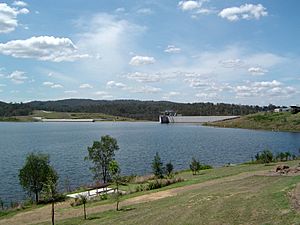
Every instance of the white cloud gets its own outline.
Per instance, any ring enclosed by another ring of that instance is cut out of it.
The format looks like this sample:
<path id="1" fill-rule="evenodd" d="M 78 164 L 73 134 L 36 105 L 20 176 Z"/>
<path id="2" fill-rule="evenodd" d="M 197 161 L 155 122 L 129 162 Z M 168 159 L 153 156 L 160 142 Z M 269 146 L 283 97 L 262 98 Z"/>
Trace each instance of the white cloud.
<path id="1" fill-rule="evenodd" d="M 11 7 L 5 3 L 0 3 L 0 34 L 3 33 L 9 33 L 15 30 L 15 29 L 18 25 L 18 23 L 17 16 L 20 14 L 28 14 L 29 12 L 29 10 L 25 8 L 18 9 L 16 8 Z"/>
<path id="2" fill-rule="evenodd" d="M 198 93 L 197 92 L 196 97 L 199 98 L 199 101 L 208 100 L 215 100 L 219 98 L 220 97 L 216 94 L 218 93 Z"/>
<path id="3" fill-rule="evenodd" d="M 154 13 L 152 9 L 148 8 L 141 8 L 137 10 L 137 13 L 140 14 L 146 15 L 150 15 Z"/>
<path id="4" fill-rule="evenodd" d="M 45 81 L 47 82 L 43 82 L 43 86 L 50 86 L 55 85 L 53 84 L 55 83 L 51 82 Z"/>
<path id="5" fill-rule="evenodd" d="M 112 81 L 108 81 L 106 85 L 108 89 L 109 88 L 121 88 L 122 89 L 127 87 L 128 86 L 120 82 Z"/>
<path id="6" fill-rule="evenodd" d="M 6 43 L 0 43 L 0 53 L 12 56 L 16 58 L 32 58 L 44 61 L 62 62 L 63 61 L 76 61 L 74 60 L 90 57 L 86 54 L 79 54 L 77 48 L 69 38 L 58 38 L 51 36 L 40 36 L 38 37 L 32 37 L 28 39 L 22 40 L 16 40 L 10 41 Z"/>
<path id="7" fill-rule="evenodd" d="M 92 89 L 93 87 L 93 86 L 87 83 L 83 83 L 85 84 L 82 84 L 78 87 L 81 89 Z"/>
<path id="8" fill-rule="evenodd" d="M 250 67 L 248 70 L 248 72 L 255 76 L 256 75 L 263 75 L 269 71 L 260 67 Z"/>
<path id="9" fill-rule="evenodd" d="M 228 68 L 235 68 L 240 67 L 245 63 L 240 59 L 229 59 L 227 60 L 221 60 L 220 63 L 223 67 Z"/>
<path id="10" fill-rule="evenodd" d="M 144 56 L 135 56 L 133 57 L 132 57 L 129 63 L 131 65 L 136 66 L 145 65 L 154 64 L 156 60 L 155 61 L 154 57 Z"/>
<path id="11" fill-rule="evenodd" d="M 64 93 L 69 94 L 77 94 L 79 92 L 75 90 L 67 90 L 65 91 L 64 92 Z"/>
<path id="12" fill-rule="evenodd" d="M 52 82 L 46 81 L 47 82 L 43 82 L 43 86 L 46 86 L 54 89 L 58 88 L 62 88 L 64 87 L 60 84 L 56 84 Z"/>
<path id="13" fill-rule="evenodd" d="M 15 71 L 11 73 L 8 77 L 10 80 L 11 78 L 11 81 L 17 84 L 21 84 L 25 82 L 26 79 L 27 81 L 28 77 L 24 75 L 26 74 L 26 73 L 22 71 Z"/>
<path id="14" fill-rule="evenodd" d="M 118 13 L 122 13 L 126 11 L 125 8 L 121 7 L 114 10 L 116 11 L 114 12 Z"/>
<path id="15" fill-rule="evenodd" d="M 259 19 L 264 16 L 267 16 L 268 14 L 265 7 L 262 6 L 264 5 L 259 4 L 255 5 L 251 4 L 245 4 L 238 7 L 232 7 L 223 9 L 219 14 L 219 16 L 230 21 L 236 21 L 242 19 L 248 19 L 246 20 L 255 19 Z"/>
<path id="16" fill-rule="evenodd" d="M 12 5 L 20 7 L 26 7 L 28 4 L 26 2 L 22 1 L 14 1 Z"/>
<path id="17" fill-rule="evenodd" d="M 161 76 L 160 78 L 159 74 L 152 74 L 137 72 L 133 72 L 135 73 L 130 73 L 126 75 L 127 80 L 128 79 L 131 79 L 137 81 L 137 82 L 146 83 L 159 82 L 161 80 Z"/>
<path id="18" fill-rule="evenodd" d="M 54 89 L 58 88 L 62 88 L 64 87 L 60 84 L 54 84 L 51 86 L 50 87 Z"/>
<path id="19" fill-rule="evenodd" d="M 237 98 L 254 97 L 259 97 L 263 98 L 270 97 L 281 97 L 286 98 L 291 96 L 297 93 L 297 90 L 293 87 L 288 86 L 284 86 L 284 84 L 276 80 L 271 81 L 253 82 L 248 82 L 244 85 L 240 85 L 232 88 L 235 93 Z"/>
<path id="20" fill-rule="evenodd" d="M 201 7 L 202 3 L 201 1 L 187 0 L 189 1 L 180 1 L 178 4 L 179 7 L 184 11 L 188 11 L 197 9 Z"/>
<path id="21" fill-rule="evenodd" d="M 78 69 L 83 71 L 93 79 L 99 79 L 99 71 L 101 71 L 101 77 L 111 79 L 111 74 L 122 74 L 128 67 L 128 52 L 137 50 L 137 39 L 147 29 L 124 19 L 120 19 L 119 17 L 103 13 L 92 16 L 91 19 L 82 18 L 75 23 L 82 32 L 78 37 L 79 41 L 76 43 L 77 47 L 94 56 L 101 55 L 101 61 L 95 57 L 80 62 Z"/>
<path id="22" fill-rule="evenodd" d="M 169 53 L 180 53 L 181 51 L 181 49 L 173 45 L 168 45 L 166 49 L 165 48 L 164 52 Z"/>
<path id="23" fill-rule="evenodd" d="M 129 92 L 136 93 L 152 94 L 155 94 L 161 91 L 161 88 L 154 87 L 150 86 L 145 86 L 141 87 L 133 88 L 128 89 L 131 91 Z"/>

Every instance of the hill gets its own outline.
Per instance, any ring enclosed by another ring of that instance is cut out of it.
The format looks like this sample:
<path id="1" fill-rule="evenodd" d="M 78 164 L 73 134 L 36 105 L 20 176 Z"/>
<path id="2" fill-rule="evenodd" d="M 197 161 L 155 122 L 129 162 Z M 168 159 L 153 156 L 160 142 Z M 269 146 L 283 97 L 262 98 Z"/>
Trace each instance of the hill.
<path id="1" fill-rule="evenodd" d="M 300 113 L 294 114 L 287 112 L 276 113 L 274 112 L 262 112 L 254 114 L 247 115 L 236 119 L 225 121 L 210 123 L 206 123 L 205 125 L 221 127 L 230 128 L 235 128 L 256 129 L 262 130 L 283 131 L 287 131 L 300 132 Z"/>
<path id="2" fill-rule="evenodd" d="M 245 115 L 262 111 L 271 110 L 276 106 L 270 105 L 265 107 L 233 104 L 217 103 L 218 104 L 210 103 L 178 103 L 166 101 L 149 101 L 127 100 L 114 100 L 110 101 L 106 100 L 76 99 L 64 99 L 66 100 L 50 101 L 35 101 L 27 103 L 3 103 L 0 106 L 0 117 L 18 116 L 29 115 L 35 110 L 40 110 L 60 112 L 93 113 L 100 113 L 108 115 L 118 116 L 142 120 L 149 120 L 156 121 L 160 113 L 168 109 L 174 110 L 183 115 L 187 116 L 204 115 L 202 116 L 219 115 Z"/>

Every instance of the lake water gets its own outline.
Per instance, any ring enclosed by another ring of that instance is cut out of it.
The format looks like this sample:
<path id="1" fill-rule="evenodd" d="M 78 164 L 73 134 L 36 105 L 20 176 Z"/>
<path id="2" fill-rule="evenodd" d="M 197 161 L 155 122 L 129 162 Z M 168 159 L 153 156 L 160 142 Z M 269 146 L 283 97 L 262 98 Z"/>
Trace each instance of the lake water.
<path id="1" fill-rule="evenodd" d="M 97 123 L 0 123 L 0 197 L 7 202 L 25 199 L 25 193 L 19 184 L 18 177 L 19 169 L 23 166 L 27 153 L 34 151 L 39 151 L 50 155 L 51 164 L 55 167 L 60 177 L 60 187 L 63 187 L 64 180 L 68 177 L 72 187 L 74 187 L 92 182 L 92 175 L 89 170 L 89 162 L 83 161 L 87 153 L 87 147 L 92 145 L 93 141 L 98 139 L 103 135 L 110 135 L 117 139 L 120 149 L 116 154 L 116 158 L 120 164 L 123 175 L 137 174 L 141 175 L 151 173 L 151 163 L 156 152 L 158 152 L 164 162 L 172 161 L 176 170 L 189 168 L 189 163 L 193 156 L 203 163 L 219 166 L 229 163 L 238 163 L 249 161 L 257 152 L 268 148 L 274 152 L 287 151 L 297 154 L 300 147 L 300 133 L 258 131 L 238 129 L 230 129 L 206 127 L 190 124 L 172 124 L 168 125 L 150 122 L 101 122 Z"/>

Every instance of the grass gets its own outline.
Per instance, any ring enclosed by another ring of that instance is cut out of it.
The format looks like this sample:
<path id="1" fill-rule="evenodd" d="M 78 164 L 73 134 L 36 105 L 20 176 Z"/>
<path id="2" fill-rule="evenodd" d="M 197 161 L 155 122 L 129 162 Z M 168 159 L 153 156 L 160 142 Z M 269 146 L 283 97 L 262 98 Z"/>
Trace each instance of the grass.
<path id="1" fill-rule="evenodd" d="M 32 114 L 33 115 L 25 116 L 8 117 L 0 118 L 1 123 L 2 122 L 31 122 L 35 121 L 34 117 L 39 117 L 47 119 L 95 119 L 98 121 L 136 121 L 133 119 L 124 117 L 116 116 L 109 115 L 100 113 L 86 113 L 66 112 L 56 112 L 52 111 L 35 110 Z"/>
<path id="2" fill-rule="evenodd" d="M 254 176 L 238 180 L 231 181 L 215 184 L 195 190 L 188 190 L 184 192 L 180 192 L 177 196 L 164 198 L 159 200 L 127 206 L 123 207 L 121 211 L 110 210 L 99 213 L 89 214 L 89 209 L 102 205 L 114 203 L 112 198 L 100 201 L 92 201 L 87 204 L 88 220 L 84 221 L 82 218 L 81 211 L 82 206 L 72 207 L 68 203 L 63 207 L 57 208 L 57 213 L 67 213 L 75 209 L 79 210 L 78 217 L 57 221 L 57 224 L 282 224 L 296 224 L 300 223 L 300 214 L 294 211 L 289 200 L 288 194 L 300 180 L 300 176 L 294 177 L 279 176 L 273 177 Z M 131 198 L 174 188 L 179 187 L 188 187 L 191 185 L 213 180 L 218 181 L 218 179 L 232 176 L 247 172 L 266 170 L 273 170 L 276 164 L 245 164 L 227 167 L 223 167 L 201 171 L 198 175 L 192 175 L 192 171 L 182 171 L 174 176 L 184 178 L 185 182 L 179 182 L 163 188 L 149 191 L 138 192 L 122 196 L 120 204 L 122 208 L 122 202 Z M 299 164 L 299 160 L 283 162 L 291 167 Z M 11 217 L 17 213 L 24 211 L 22 210 L 0 218 L 0 223 L 3 218 Z M 123 189 L 133 188 L 135 184 L 129 184 L 120 188 Z M 26 208 L 26 212 L 31 210 Z"/>
<path id="3" fill-rule="evenodd" d="M 300 177 L 283 177 L 285 176 L 269 177 L 255 176 L 248 178 L 224 183 L 221 185 L 215 185 L 196 190 L 186 192 L 174 197 L 170 197 L 155 201 L 126 207 L 123 211 L 118 211 L 112 210 L 101 213 L 97 213 L 89 216 L 89 220 L 84 221 L 81 217 L 64 220 L 57 223 L 66 225 L 71 224 L 149 224 L 171 224 L 169 225 L 194 224 L 298 224 L 300 221 L 300 215 L 291 208 L 288 193 L 300 181 Z"/>
<path id="4" fill-rule="evenodd" d="M 210 123 L 206 123 L 205 125 L 221 127 L 232 128 L 238 128 L 255 129 L 264 130 L 281 131 L 285 131 L 300 132 L 300 113 L 296 114 L 293 114 L 289 112 L 282 112 L 278 113 L 272 112 L 264 112 L 262 113 L 258 113 L 245 116 L 236 119 L 224 121 Z"/>

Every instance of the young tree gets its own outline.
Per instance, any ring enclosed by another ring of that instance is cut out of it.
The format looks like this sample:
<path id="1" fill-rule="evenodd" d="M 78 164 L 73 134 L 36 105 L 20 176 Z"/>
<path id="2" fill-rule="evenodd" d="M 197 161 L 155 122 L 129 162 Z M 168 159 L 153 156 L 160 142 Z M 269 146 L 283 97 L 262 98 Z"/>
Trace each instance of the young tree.
<path id="1" fill-rule="evenodd" d="M 152 163 L 152 167 L 154 175 L 159 178 L 163 178 L 163 164 L 159 155 L 157 151 L 156 154 Z"/>
<path id="2" fill-rule="evenodd" d="M 285 151 L 285 156 L 287 162 L 291 156 L 291 153 L 287 151 L 286 153 Z"/>
<path id="3" fill-rule="evenodd" d="M 54 170 L 52 170 L 50 165 L 49 164 L 49 155 L 40 153 L 30 153 L 26 158 L 25 164 L 21 170 L 20 168 L 19 175 L 19 180 L 21 185 L 24 189 L 28 191 L 29 194 L 34 194 L 36 203 L 38 203 L 39 199 L 39 195 L 43 188 L 43 185 L 47 182 L 49 177 L 54 176 L 54 174 L 52 174 Z"/>
<path id="4" fill-rule="evenodd" d="M 119 208 L 119 199 L 120 195 L 119 190 L 119 185 L 121 181 L 121 177 L 120 175 L 121 171 L 119 166 L 117 162 L 117 161 L 114 160 L 110 162 L 109 169 L 111 175 L 113 180 L 116 185 L 116 190 L 115 194 L 117 203 L 116 209 L 118 212 Z"/>
<path id="5" fill-rule="evenodd" d="M 1 210 L 4 210 L 4 202 L 0 197 L 0 204 Z"/>
<path id="6" fill-rule="evenodd" d="M 115 153 L 119 148 L 118 143 L 117 145 L 117 140 L 112 137 L 108 136 L 110 135 L 104 135 L 106 136 L 102 136 L 100 141 L 94 141 L 92 147 L 88 147 L 88 156 L 84 158 L 86 159 L 84 160 L 89 160 L 93 162 L 94 166 L 90 168 L 91 170 L 94 174 L 94 179 L 97 180 L 101 180 L 105 183 L 108 182 L 109 178 L 109 165 L 112 160 L 114 160 Z"/>
<path id="7" fill-rule="evenodd" d="M 83 194 L 82 194 L 80 195 L 79 196 L 80 200 L 83 205 L 84 215 L 84 216 L 85 221 L 87 217 L 86 212 L 86 204 L 88 200 L 88 196 Z"/>
<path id="8" fill-rule="evenodd" d="M 170 162 L 166 164 L 166 168 L 167 176 L 169 176 L 170 177 L 172 173 L 174 168 L 172 162 L 171 164 L 171 160 Z"/>
<path id="9" fill-rule="evenodd" d="M 190 165 L 190 166 L 191 171 L 192 169 L 193 175 L 197 175 L 196 174 L 200 169 L 201 166 L 199 161 L 198 161 L 193 157 L 191 162 Z"/>
<path id="10" fill-rule="evenodd" d="M 264 163 L 269 163 L 273 161 L 274 157 L 273 158 L 273 153 L 269 150 L 264 150 L 260 155 L 260 160 Z"/>
<path id="11" fill-rule="evenodd" d="M 51 211 L 52 225 L 54 225 L 55 221 L 55 203 L 58 197 L 58 193 L 57 186 L 58 176 L 55 170 L 50 165 L 50 169 L 51 173 L 50 173 L 46 182 L 43 187 L 43 191 L 45 195 L 45 200 L 46 200 L 51 203 Z"/>

